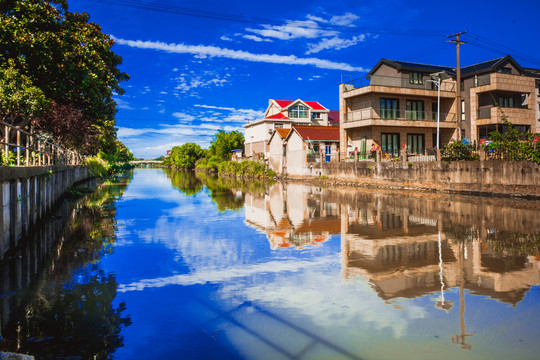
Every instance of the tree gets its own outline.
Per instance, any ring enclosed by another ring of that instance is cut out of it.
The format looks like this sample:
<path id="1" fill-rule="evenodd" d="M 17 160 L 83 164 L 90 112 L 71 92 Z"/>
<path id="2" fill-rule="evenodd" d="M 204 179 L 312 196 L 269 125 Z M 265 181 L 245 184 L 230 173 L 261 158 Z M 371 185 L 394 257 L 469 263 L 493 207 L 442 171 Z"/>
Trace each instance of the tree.
<path id="1" fill-rule="evenodd" d="M 176 146 L 172 148 L 168 161 L 173 165 L 174 165 L 178 168 L 185 169 L 194 169 L 196 160 L 203 158 L 206 152 L 198 145 L 194 143 L 186 143 L 181 146 Z"/>
<path id="2" fill-rule="evenodd" d="M 70 13 L 66 0 L 7 0 L 0 3 L 0 66 L 9 62 L 21 75 L 27 77 L 33 85 L 41 90 L 45 97 L 53 101 L 59 106 L 68 106 L 81 112 L 83 118 L 88 120 L 89 128 L 106 139 L 100 139 L 99 145 L 109 144 L 116 138 L 114 116 L 116 112 L 116 105 L 112 97 L 114 93 L 122 94 L 123 90 L 119 86 L 120 82 L 130 77 L 118 69 L 123 59 L 112 51 L 113 41 L 108 35 L 102 33 L 100 26 L 89 21 L 89 15 L 85 13 Z M 95 154 L 100 149 L 94 149 Z"/>
<path id="3" fill-rule="evenodd" d="M 228 133 L 223 130 L 219 130 L 216 134 L 214 139 L 211 143 L 209 154 L 217 156 L 224 160 L 230 159 L 232 150 L 239 149 L 244 149 L 244 137 L 242 133 L 238 131 L 232 131 Z"/>
<path id="4" fill-rule="evenodd" d="M 0 120 L 13 125 L 24 127 L 33 117 L 38 116 L 46 112 L 50 105 L 49 101 L 40 89 L 32 84 L 30 78 L 20 73 L 14 66 L 14 61 L 10 60 L 0 67 Z"/>

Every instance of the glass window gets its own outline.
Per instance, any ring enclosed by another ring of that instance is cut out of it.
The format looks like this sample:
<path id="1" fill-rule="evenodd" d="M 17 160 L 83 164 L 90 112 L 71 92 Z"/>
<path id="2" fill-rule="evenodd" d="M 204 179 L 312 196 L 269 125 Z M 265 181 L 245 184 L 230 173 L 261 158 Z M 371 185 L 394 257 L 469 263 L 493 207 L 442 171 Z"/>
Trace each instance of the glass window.
<path id="1" fill-rule="evenodd" d="M 499 100 L 497 105 L 501 107 L 505 107 L 514 108 L 515 106 L 515 101 L 513 97 L 503 96 L 499 96 Z"/>
<path id="2" fill-rule="evenodd" d="M 381 113 L 380 115 L 382 119 L 395 119 L 399 118 L 399 101 L 396 99 L 380 98 L 380 107 Z"/>
<path id="3" fill-rule="evenodd" d="M 406 103 L 406 119 L 411 120 L 424 120 L 424 101 L 420 100 L 407 100 Z"/>
<path id="4" fill-rule="evenodd" d="M 302 105 L 298 104 L 289 108 L 289 117 L 292 118 L 308 118 L 308 108 Z"/>
<path id="5" fill-rule="evenodd" d="M 312 113 L 312 118 L 315 119 L 320 119 L 321 117 L 321 113 L 315 112 Z"/>
<path id="6" fill-rule="evenodd" d="M 393 157 L 398 157 L 399 155 L 399 133 L 382 133 L 381 136 L 381 148 L 382 152 L 389 154 Z"/>
<path id="7" fill-rule="evenodd" d="M 511 74 L 511 68 L 505 68 L 507 67 L 501 69 L 501 73 L 506 74 Z"/>
<path id="8" fill-rule="evenodd" d="M 420 155 L 424 154 L 425 144 L 424 138 L 424 134 L 407 134 L 407 149 L 409 154 L 420 154 Z"/>
<path id="9" fill-rule="evenodd" d="M 422 73 L 416 72 L 413 72 L 409 73 L 409 83 L 412 84 L 423 84 L 423 78 Z"/>
<path id="10" fill-rule="evenodd" d="M 275 123 L 274 126 L 275 129 L 279 129 L 283 128 L 283 124 L 281 123 Z"/>

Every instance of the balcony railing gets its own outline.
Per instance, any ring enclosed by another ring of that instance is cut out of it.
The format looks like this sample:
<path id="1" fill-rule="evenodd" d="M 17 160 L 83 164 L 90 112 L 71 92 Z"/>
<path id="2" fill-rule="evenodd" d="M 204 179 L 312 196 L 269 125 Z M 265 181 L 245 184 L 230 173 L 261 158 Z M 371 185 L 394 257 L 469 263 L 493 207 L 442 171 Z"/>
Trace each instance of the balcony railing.
<path id="1" fill-rule="evenodd" d="M 419 111 L 399 110 L 372 108 L 363 109 L 352 111 L 345 114 L 345 122 L 350 122 L 368 120 L 389 120 L 412 121 L 422 121 L 437 122 L 437 112 L 429 111 Z M 440 112 L 440 122 L 456 122 L 456 118 L 455 113 L 446 113 Z"/>
<path id="2" fill-rule="evenodd" d="M 491 84 L 491 79 L 490 74 L 486 74 L 478 76 L 477 75 L 474 79 L 473 77 L 473 83 L 472 87 L 477 87 Z"/>
<path id="3" fill-rule="evenodd" d="M 425 80 L 421 82 L 413 81 L 412 83 L 408 77 L 394 77 L 378 75 L 374 75 L 367 79 L 367 77 L 356 79 L 346 83 L 346 91 L 349 91 L 355 88 L 359 88 L 371 85 L 415 89 L 432 90 L 437 91 L 437 85 L 432 81 Z M 455 83 L 448 81 L 441 83 L 441 91 L 448 91 L 452 92 L 455 91 Z"/>
<path id="4" fill-rule="evenodd" d="M 480 119 L 491 119 L 491 110 L 496 107 L 494 106 L 491 106 L 487 107 L 479 108 L 477 112 L 477 118 Z M 505 109 L 510 109 L 527 110 L 529 106 L 519 106 L 517 107 L 502 107 L 503 111 Z"/>

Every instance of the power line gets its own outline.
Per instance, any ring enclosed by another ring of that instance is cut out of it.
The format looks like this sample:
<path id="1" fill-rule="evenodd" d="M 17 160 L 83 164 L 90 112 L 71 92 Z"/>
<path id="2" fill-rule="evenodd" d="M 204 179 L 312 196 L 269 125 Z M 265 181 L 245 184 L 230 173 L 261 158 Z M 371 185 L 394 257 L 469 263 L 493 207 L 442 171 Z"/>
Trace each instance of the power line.
<path id="1" fill-rule="evenodd" d="M 448 30 L 408 29 L 377 28 L 375 27 L 356 27 L 332 25 L 322 25 L 302 20 L 285 22 L 273 19 L 249 16 L 203 10 L 149 2 L 137 0 L 90 0 L 94 2 L 157 12 L 211 19 L 254 24 L 275 25 L 279 25 L 291 27 L 343 32 L 348 33 L 365 34 L 365 33 L 409 36 L 440 37 L 449 32 Z"/>
<path id="2" fill-rule="evenodd" d="M 476 47 L 481 48 L 485 50 L 496 52 L 502 54 L 510 54 L 514 57 L 536 64 L 540 64 L 540 59 L 520 51 L 511 48 L 486 38 L 474 33 L 469 33 L 468 39 L 470 44 Z"/>

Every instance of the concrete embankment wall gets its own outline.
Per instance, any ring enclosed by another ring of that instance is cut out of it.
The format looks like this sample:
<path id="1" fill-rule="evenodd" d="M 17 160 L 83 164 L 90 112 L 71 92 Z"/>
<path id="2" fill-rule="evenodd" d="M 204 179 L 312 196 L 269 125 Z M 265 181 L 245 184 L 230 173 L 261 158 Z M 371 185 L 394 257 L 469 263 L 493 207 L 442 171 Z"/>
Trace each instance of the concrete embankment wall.
<path id="1" fill-rule="evenodd" d="M 307 177 L 325 177 L 346 182 L 377 186 L 408 188 L 454 192 L 474 193 L 489 196 L 496 195 L 511 196 L 540 197 L 540 166 L 531 162 L 492 161 L 424 162 L 407 163 L 403 162 L 379 162 L 365 161 L 359 162 L 311 163 L 306 172 Z"/>
<path id="2" fill-rule="evenodd" d="M 47 212 L 51 210 L 59 198 L 74 184 L 90 177 L 88 169 L 80 166 L 50 166 L 46 167 L 0 167 L 0 201 L 2 208 L 0 215 L 0 261 L 4 258 L 6 252 L 16 247 L 22 237 L 28 234 L 32 226 L 36 224 Z"/>

